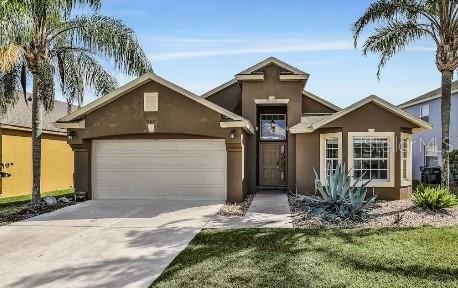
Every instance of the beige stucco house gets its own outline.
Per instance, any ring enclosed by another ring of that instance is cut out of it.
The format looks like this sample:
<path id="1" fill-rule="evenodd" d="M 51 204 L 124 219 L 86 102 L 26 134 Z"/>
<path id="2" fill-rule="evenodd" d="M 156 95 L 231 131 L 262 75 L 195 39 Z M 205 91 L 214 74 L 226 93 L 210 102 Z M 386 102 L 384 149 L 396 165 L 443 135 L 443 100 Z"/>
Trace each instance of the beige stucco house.
<path id="1" fill-rule="evenodd" d="M 374 179 L 369 186 L 382 199 L 400 199 L 408 197 L 411 192 L 411 134 L 431 128 L 429 124 L 375 96 L 370 96 L 344 109 L 338 107 L 304 90 L 310 75 L 275 58 L 271 57 L 235 75 L 234 79 L 200 96 L 194 94 L 154 74 L 145 75 L 59 120 L 55 125 L 67 129 L 69 142 L 75 154 L 75 190 L 86 191 L 92 199 L 147 199 L 157 197 L 175 199 L 223 199 L 232 202 L 242 200 L 246 194 L 261 189 L 275 189 L 279 191 L 296 191 L 307 194 L 314 193 L 314 167 L 320 174 L 322 179 L 340 163 L 345 162 L 355 177 L 361 175 Z"/>

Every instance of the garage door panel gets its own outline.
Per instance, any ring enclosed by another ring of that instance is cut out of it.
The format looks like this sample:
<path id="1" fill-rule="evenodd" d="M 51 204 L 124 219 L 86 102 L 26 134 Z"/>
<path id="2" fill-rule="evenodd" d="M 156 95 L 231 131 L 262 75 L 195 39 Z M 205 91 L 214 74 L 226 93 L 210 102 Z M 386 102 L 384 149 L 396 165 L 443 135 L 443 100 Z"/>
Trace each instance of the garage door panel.
<path id="1" fill-rule="evenodd" d="M 163 139 L 159 140 L 101 140 L 93 142 L 92 165 L 93 192 L 96 199 L 144 199 L 157 198 L 200 199 L 226 199 L 226 160 L 226 153 L 224 140 L 182 140 Z"/>

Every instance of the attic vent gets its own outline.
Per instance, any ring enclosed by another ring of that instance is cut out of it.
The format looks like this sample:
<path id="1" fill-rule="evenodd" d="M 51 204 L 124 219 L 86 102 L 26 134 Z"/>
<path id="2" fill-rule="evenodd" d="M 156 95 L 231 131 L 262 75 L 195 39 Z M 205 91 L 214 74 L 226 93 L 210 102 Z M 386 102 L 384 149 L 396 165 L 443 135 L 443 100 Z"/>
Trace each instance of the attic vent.
<path id="1" fill-rule="evenodd" d="M 158 93 L 156 92 L 153 92 L 149 93 L 144 93 L 144 111 L 147 112 L 153 112 L 158 111 Z"/>

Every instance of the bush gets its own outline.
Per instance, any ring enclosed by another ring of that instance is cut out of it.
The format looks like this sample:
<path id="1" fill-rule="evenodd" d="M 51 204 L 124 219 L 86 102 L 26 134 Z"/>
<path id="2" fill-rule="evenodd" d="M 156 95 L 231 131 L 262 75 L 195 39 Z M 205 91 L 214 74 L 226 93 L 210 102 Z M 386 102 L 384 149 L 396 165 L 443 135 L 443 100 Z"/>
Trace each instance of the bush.
<path id="1" fill-rule="evenodd" d="M 451 151 L 449 157 L 450 172 L 452 176 L 454 181 L 458 180 L 458 150 L 454 149 L 456 150 Z"/>
<path id="2" fill-rule="evenodd" d="M 450 208 L 454 207 L 458 205 L 458 200 L 457 196 L 450 192 L 449 188 L 444 188 L 439 186 L 435 187 L 428 186 L 421 184 L 417 188 L 413 195 L 413 201 L 415 205 L 419 207 L 423 207 L 432 209 L 437 210 L 445 208 Z"/>

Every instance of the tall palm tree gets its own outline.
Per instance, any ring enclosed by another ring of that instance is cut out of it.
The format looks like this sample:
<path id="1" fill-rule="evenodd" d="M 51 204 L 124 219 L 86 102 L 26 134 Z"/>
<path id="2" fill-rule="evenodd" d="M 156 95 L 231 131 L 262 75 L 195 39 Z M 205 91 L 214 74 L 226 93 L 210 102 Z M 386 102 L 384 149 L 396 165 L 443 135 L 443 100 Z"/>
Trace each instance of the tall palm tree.
<path id="1" fill-rule="evenodd" d="M 380 54 L 377 76 L 380 77 L 380 71 L 390 58 L 418 40 L 429 39 L 436 45 L 435 55 L 436 65 L 442 77 L 441 90 L 441 106 L 442 140 L 441 150 L 442 154 L 442 185 L 449 187 L 449 157 L 450 143 L 449 136 L 451 97 L 451 85 L 454 72 L 458 66 L 458 0 L 378 0 L 371 4 L 362 17 L 355 22 L 353 28 L 354 43 L 356 48 L 359 39 L 363 31 L 370 26 L 375 26 L 373 34 L 366 39 L 362 47 L 363 55 L 370 53 Z"/>
<path id="2" fill-rule="evenodd" d="M 115 78 L 100 64 L 99 59 L 109 59 L 113 61 L 116 68 L 129 75 L 139 75 L 152 71 L 151 64 L 139 44 L 133 31 L 118 20 L 98 14 L 102 0 L 3 0 L 0 9 L 0 112 L 4 112 L 18 102 L 18 90 L 22 89 L 24 97 L 28 79 L 32 78 L 32 152 L 33 172 L 32 203 L 37 203 L 41 200 L 40 189 L 41 147 L 41 121 L 42 109 L 48 111 L 53 108 L 55 85 L 55 81 L 60 82 L 61 89 L 69 104 L 76 102 L 81 105 L 86 88 L 90 88 L 98 96 L 113 90 L 117 85 Z M 79 15 L 75 13 L 84 9 L 90 12 Z"/>

